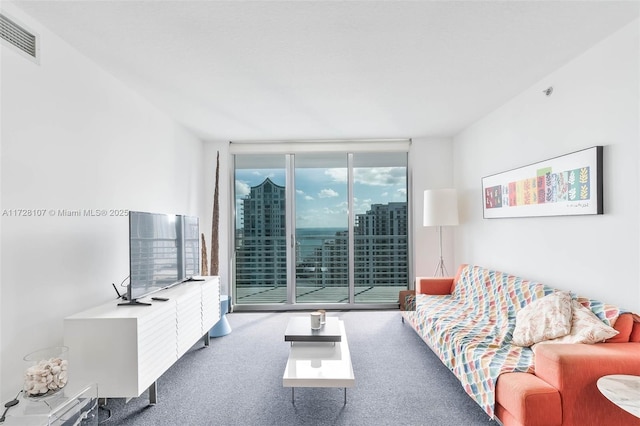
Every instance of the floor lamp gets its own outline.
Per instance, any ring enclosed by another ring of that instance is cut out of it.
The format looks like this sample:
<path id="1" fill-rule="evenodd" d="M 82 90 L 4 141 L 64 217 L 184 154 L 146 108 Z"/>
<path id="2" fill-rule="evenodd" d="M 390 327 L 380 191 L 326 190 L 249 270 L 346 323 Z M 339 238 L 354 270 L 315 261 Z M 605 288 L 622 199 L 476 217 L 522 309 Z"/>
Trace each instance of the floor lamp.
<path id="1" fill-rule="evenodd" d="M 439 228 L 439 241 L 440 255 L 438 264 L 433 276 L 438 276 L 438 272 L 442 276 L 448 275 L 443 259 L 442 252 L 442 226 L 454 226 L 458 224 L 457 194 L 455 189 L 437 189 L 435 190 L 424 190 L 424 203 L 423 226 L 427 227 L 436 226 Z"/>

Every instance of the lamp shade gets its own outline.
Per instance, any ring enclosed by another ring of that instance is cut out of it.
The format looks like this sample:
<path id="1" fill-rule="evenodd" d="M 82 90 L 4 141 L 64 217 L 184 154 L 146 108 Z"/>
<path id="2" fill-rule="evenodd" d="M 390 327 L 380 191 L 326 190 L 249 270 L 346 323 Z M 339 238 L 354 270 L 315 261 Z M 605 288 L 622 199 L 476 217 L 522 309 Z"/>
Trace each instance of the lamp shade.
<path id="1" fill-rule="evenodd" d="M 455 189 L 437 189 L 433 190 L 424 190 L 424 203 L 423 226 L 447 226 L 458 225 L 457 193 Z"/>

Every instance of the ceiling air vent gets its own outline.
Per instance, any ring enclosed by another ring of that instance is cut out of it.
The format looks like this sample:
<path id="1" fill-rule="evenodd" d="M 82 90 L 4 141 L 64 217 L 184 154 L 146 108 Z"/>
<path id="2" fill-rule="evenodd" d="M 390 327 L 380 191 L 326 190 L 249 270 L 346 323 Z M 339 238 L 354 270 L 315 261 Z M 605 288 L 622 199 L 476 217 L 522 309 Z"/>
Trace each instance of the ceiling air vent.
<path id="1" fill-rule="evenodd" d="M 33 59 L 37 59 L 38 45 L 37 47 L 38 39 L 37 35 L 33 34 L 3 14 L 0 14 L 0 38 L 5 41 L 10 45 L 18 49 L 22 53 L 27 55 Z"/>

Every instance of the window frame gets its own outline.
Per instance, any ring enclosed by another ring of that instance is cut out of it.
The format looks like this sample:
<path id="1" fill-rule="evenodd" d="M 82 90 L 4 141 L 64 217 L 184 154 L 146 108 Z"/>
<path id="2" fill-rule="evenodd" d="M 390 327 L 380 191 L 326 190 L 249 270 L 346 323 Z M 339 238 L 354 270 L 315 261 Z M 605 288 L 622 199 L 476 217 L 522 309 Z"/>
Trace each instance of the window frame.
<path id="1" fill-rule="evenodd" d="M 232 166 L 230 170 L 231 193 L 229 231 L 230 238 L 229 259 L 230 282 L 229 289 L 233 311 L 274 311 L 324 309 L 397 309 L 398 302 L 368 303 L 356 302 L 354 291 L 354 270 L 355 260 L 354 245 L 355 237 L 354 232 L 349 232 L 349 301 L 345 303 L 295 303 L 295 285 L 287 284 L 287 303 L 241 304 L 235 303 L 236 277 L 235 264 L 236 246 L 236 193 L 235 189 L 236 155 L 275 154 L 286 154 L 286 190 L 288 199 L 295 199 L 294 177 L 288 172 L 294 167 L 292 154 L 321 153 L 348 153 L 348 182 L 349 223 L 352 227 L 355 223 L 355 215 L 353 205 L 353 154 L 362 153 L 375 154 L 389 152 L 403 152 L 407 154 L 406 172 L 407 208 L 407 273 L 408 279 L 407 288 L 414 288 L 413 248 L 412 167 L 409 151 L 411 139 L 378 139 L 372 140 L 293 141 L 232 141 L 228 147 Z M 295 207 L 287 210 L 287 239 L 295 235 Z M 295 251 L 287 245 L 287 265 L 295 264 Z M 290 281 L 295 283 L 296 267 L 288 267 L 287 273 Z"/>

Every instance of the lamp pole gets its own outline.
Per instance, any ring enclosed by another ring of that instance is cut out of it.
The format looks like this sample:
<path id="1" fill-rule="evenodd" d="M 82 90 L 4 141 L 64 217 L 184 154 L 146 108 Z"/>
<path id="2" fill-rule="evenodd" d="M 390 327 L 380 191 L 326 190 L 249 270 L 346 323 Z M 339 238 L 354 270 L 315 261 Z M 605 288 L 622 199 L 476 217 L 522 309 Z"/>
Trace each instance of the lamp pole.
<path id="1" fill-rule="evenodd" d="M 439 226 L 439 246 L 440 252 L 439 261 L 437 265 L 436 269 L 434 273 L 434 276 L 438 276 L 438 271 L 442 277 L 448 276 L 448 272 L 445 266 L 443 258 L 442 249 L 442 226 Z"/>
<path id="2" fill-rule="evenodd" d="M 434 276 L 447 276 L 448 272 L 444 264 L 442 248 L 442 226 L 453 226 L 458 225 L 457 193 L 455 189 L 434 189 L 424 191 L 423 226 L 429 226 L 438 227 L 439 237 L 439 247 L 440 253 Z"/>

